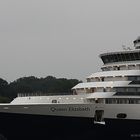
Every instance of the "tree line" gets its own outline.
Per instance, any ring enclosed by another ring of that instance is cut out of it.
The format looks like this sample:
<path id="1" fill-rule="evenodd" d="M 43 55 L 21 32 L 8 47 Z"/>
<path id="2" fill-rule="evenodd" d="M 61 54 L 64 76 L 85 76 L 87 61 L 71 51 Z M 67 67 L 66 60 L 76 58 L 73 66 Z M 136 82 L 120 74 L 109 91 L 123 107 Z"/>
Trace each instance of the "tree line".
<path id="1" fill-rule="evenodd" d="M 9 102 L 14 99 L 17 95 L 19 93 L 23 94 L 24 93 L 32 94 L 33 93 L 38 93 L 50 95 L 58 95 L 72 94 L 71 88 L 82 81 L 75 79 L 57 78 L 52 76 L 48 76 L 44 78 L 38 78 L 34 76 L 30 76 L 28 77 L 23 77 L 18 79 L 14 81 L 9 83 L 5 80 L 1 78 L 0 79 L 0 102 Z"/>

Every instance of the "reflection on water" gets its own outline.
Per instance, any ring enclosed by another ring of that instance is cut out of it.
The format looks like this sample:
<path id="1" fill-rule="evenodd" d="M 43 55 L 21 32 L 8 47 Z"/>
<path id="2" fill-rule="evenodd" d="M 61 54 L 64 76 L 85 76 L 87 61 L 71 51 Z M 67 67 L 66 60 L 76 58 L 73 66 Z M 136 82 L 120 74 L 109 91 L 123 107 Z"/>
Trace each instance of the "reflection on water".
<path id="1" fill-rule="evenodd" d="M 81 118 L 73 117 L 53 116 L 43 116 L 29 115 L 21 114 L 23 115 L 15 114 L 0 113 L 0 133 L 1 135 L 0 140 L 6 140 L 4 139 L 11 140 L 101 140 L 99 139 L 104 140 L 112 140 L 116 139 L 121 140 L 121 139 L 125 140 L 130 139 L 140 139 L 140 125 L 139 121 L 134 122 L 134 121 L 130 122 L 126 120 L 127 121 L 121 121 L 120 119 L 115 122 L 110 120 L 105 120 L 106 124 L 109 124 L 107 125 L 95 125 L 94 122 L 93 118 Z"/>
<path id="2" fill-rule="evenodd" d="M 44 130 L 42 133 L 41 131 L 35 132 L 31 131 L 26 133 L 24 131 L 21 133 L 20 134 L 16 133 L 9 133 L 2 135 L 4 134 L 0 134 L 0 140 L 34 140 L 90 140 L 88 139 L 95 140 L 104 140 L 102 139 L 112 140 L 116 139 L 120 140 L 125 139 L 123 140 L 132 139 L 140 139 L 140 133 L 138 132 L 128 132 L 124 130 L 124 131 L 117 129 L 108 129 L 104 127 L 100 126 L 96 127 L 96 129 L 93 129 L 86 131 L 86 128 L 83 132 L 82 129 L 80 134 L 80 130 L 74 131 L 73 132 L 73 128 L 71 128 L 71 132 L 69 128 L 68 131 L 63 131 L 65 132 L 59 130 L 56 132 L 57 131 L 52 132 L 48 132 Z"/>
<path id="3" fill-rule="evenodd" d="M 7 140 L 7 138 L 1 134 L 0 135 L 0 140 Z"/>

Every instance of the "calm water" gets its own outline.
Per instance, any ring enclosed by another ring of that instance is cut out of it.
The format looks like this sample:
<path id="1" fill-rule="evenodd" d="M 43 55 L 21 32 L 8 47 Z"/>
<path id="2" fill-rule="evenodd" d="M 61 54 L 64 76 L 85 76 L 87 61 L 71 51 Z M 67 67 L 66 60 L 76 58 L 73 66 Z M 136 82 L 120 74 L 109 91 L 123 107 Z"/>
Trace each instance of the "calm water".
<path id="1" fill-rule="evenodd" d="M 121 139 L 125 140 L 130 139 L 140 139 L 140 130 L 136 131 L 129 132 L 126 130 L 117 129 L 111 128 L 113 129 L 108 129 L 104 127 L 100 127 L 100 126 L 95 129 L 86 131 L 86 128 L 83 132 L 82 129 L 80 134 L 80 130 L 77 130 L 77 133 L 74 129 L 74 132 L 72 127 L 70 130 L 69 128 L 67 133 L 65 130 L 65 132 L 58 130 L 58 132 L 48 132 L 44 130 L 44 131 L 33 132 L 32 129 L 30 132 L 26 133 L 22 130 L 23 132 L 18 135 L 18 132 L 13 135 L 12 134 L 11 132 L 6 135 L 5 133 L 4 136 L 6 137 L 3 137 L 2 133 L 0 136 L 0 140 L 34 140 L 88 140 L 86 139 L 93 140 L 104 140 L 102 139 L 108 140 L 112 140 L 116 139 L 121 140 Z M 14 126 L 12 131 L 13 133 L 14 128 Z"/>

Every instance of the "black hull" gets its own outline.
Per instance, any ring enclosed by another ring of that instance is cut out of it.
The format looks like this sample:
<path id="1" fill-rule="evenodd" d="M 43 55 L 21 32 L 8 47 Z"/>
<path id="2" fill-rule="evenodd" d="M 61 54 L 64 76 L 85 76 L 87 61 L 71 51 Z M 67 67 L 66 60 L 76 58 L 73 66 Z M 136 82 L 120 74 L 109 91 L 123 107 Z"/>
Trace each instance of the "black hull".
<path id="1" fill-rule="evenodd" d="M 115 119 L 117 120 L 109 119 L 105 119 L 106 125 L 95 125 L 94 122 L 93 118 L 72 117 L 46 116 L 34 115 L 16 114 L 4 113 L 0 113 L 0 134 L 4 136 L 9 140 L 23 140 L 21 139 L 28 140 L 32 140 L 30 139 L 37 140 L 35 139 L 44 140 L 59 140 L 57 139 L 64 140 L 85 140 L 90 139 L 94 140 L 105 139 L 112 139 L 117 138 L 121 139 L 140 138 L 140 121 L 128 120 L 123 120 Z"/>
<path id="2" fill-rule="evenodd" d="M 4 113 L 0 113 L 0 133 L 6 137 L 9 140 L 14 139 L 12 140 L 19 139 L 17 140 L 25 139 L 23 140 L 40 139 L 46 139 L 50 140 L 61 139 L 78 139 L 80 135 L 81 139 L 82 138 L 87 135 L 85 133 L 89 132 L 93 129 L 94 125 L 94 120 L 91 118 L 71 117 L 48 116 L 34 115 L 18 114 Z"/>

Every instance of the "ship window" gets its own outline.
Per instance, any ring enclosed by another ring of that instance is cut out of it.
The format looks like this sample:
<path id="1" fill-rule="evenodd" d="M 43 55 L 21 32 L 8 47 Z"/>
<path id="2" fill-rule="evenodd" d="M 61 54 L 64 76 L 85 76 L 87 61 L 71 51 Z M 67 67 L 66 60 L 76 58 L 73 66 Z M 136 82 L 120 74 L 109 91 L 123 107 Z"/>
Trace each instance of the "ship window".
<path id="1" fill-rule="evenodd" d="M 101 57 L 104 63 L 106 64 L 107 63 L 118 62 L 127 61 L 131 61 L 140 60 L 140 52 L 134 52 L 132 53 L 122 53 L 114 54 L 106 55 Z"/>
<path id="2" fill-rule="evenodd" d="M 117 118 L 121 118 L 120 119 L 122 118 L 123 119 L 127 117 L 128 116 L 124 113 L 119 113 L 118 115 L 117 113 Z"/>
<path id="3" fill-rule="evenodd" d="M 107 70 L 105 68 L 101 68 L 103 72 L 104 71 Z"/>
<path id="4" fill-rule="evenodd" d="M 134 99 L 129 99 L 129 104 L 134 104 L 134 102 L 135 104 Z"/>
<path id="5" fill-rule="evenodd" d="M 130 99 L 126 98 L 127 99 L 122 98 L 118 99 L 120 98 L 112 98 L 114 99 L 111 98 L 109 99 L 104 100 L 106 101 L 106 104 L 140 104 L 140 99 L 133 99 L 135 98 Z"/>
<path id="6" fill-rule="evenodd" d="M 131 93 L 134 92 L 134 93 L 137 92 L 137 90 L 138 88 L 135 88 L 135 87 L 128 87 L 128 88 L 124 87 L 123 88 L 121 87 L 121 88 L 115 88 L 116 89 L 116 92 L 122 92 L 123 93 L 123 95 L 128 92 L 131 92 Z M 123 92 L 124 92 L 124 93 Z"/>
<path id="7" fill-rule="evenodd" d="M 110 55 L 110 61 L 113 62 L 114 60 L 114 59 L 113 55 Z"/>
<path id="8" fill-rule="evenodd" d="M 126 61 L 129 61 L 130 60 L 130 56 L 127 52 L 127 54 L 125 54 Z"/>
<path id="9" fill-rule="evenodd" d="M 117 100 L 115 99 L 110 99 L 112 104 L 116 104 L 117 102 Z"/>
<path id="10" fill-rule="evenodd" d="M 87 82 L 91 82 L 91 79 L 89 78 L 87 78 Z"/>
<path id="11" fill-rule="evenodd" d="M 118 62 L 118 58 L 117 55 L 114 55 L 114 61 Z"/>
<path id="12" fill-rule="evenodd" d="M 139 77 L 138 75 L 137 80 L 140 81 L 140 76 Z"/>
<path id="13" fill-rule="evenodd" d="M 130 92 L 136 92 L 136 88 L 127 88 L 127 91 Z"/>
<path id="14" fill-rule="evenodd" d="M 101 70 L 105 71 L 107 71 L 111 70 L 107 67 L 106 67 Z"/>
<path id="15" fill-rule="evenodd" d="M 140 92 L 140 88 L 137 88 L 137 92 Z"/>
<path id="16" fill-rule="evenodd" d="M 133 81 L 140 81 L 140 76 L 130 76 L 129 75 L 128 80 Z"/>
<path id="17" fill-rule="evenodd" d="M 103 92 L 106 92 L 106 88 L 103 88 Z"/>
<path id="18" fill-rule="evenodd" d="M 136 76 L 130 76 L 129 75 L 128 80 L 133 81 L 135 81 L 137 79 Z"/>
<path id="19" fill-rule="evenodd" d="M 52 100 L 52 103 L 57 103 L 57 100 Z"/>
<path id="20" fill-rule="evenodd" d="M 106 64 L 108 61 L 109 63 L 109 58 L 107 56 L 105 59 Z"/>
<path id="21" fill-rule="evenodd" d="M 104 81 L 104 77 L 101 77 L 101 81 Z"/>
<path id="22" fill-rule="evenodd" d="M 125 92 L 126 90 L 126 88 L 115 88 L 117 92 Z"/>
<path id="23" fill-rule="evenodd" d="M 114 95 L 123 96 L 127 96 L 125 95 L 133 96 L 137 96 L 138 95 L 139 97 L 140 93 L 138 92 L 118 92 Z"/>
<path id="24" fill-rule="evenodd" d="M 120 70 L 120 67 L 117 67 L 117 70 Z"/>
<path id="25" fill-rule="evenodd" d="M 121 59 L 121 55 L 119 54 L 117 54 L 118 61 L 124 61 Z"/>
<path id="26" fill-rule="evenodd" d="M 122 99 L 118 99 L 117 102 L 119 104 L 123 104 L 123 100 Z"/>
<path id="27" fill-rule="evenodd" d="M 126 58 L 124 54 L 121 54 L 122 61 L 126 61 Z"/>
<path id="28" fill-rule="evenodd" d="M 140 53 L 135 53 L 134 56 L 135 54 L 135 59 L 138 60 L 139 60 L 140 56 Z"/>
<path id="29" fill-rule="evenodd" d="M 135 58 L 134 53 L 130 53 L 130 56 L 131 60 L 135 60 Z"/>
<path id="30" fill-rule="evenodd" d="M 88 99 L 89 102 L 94 103 L 95 103 L 95 99 Z"/>

